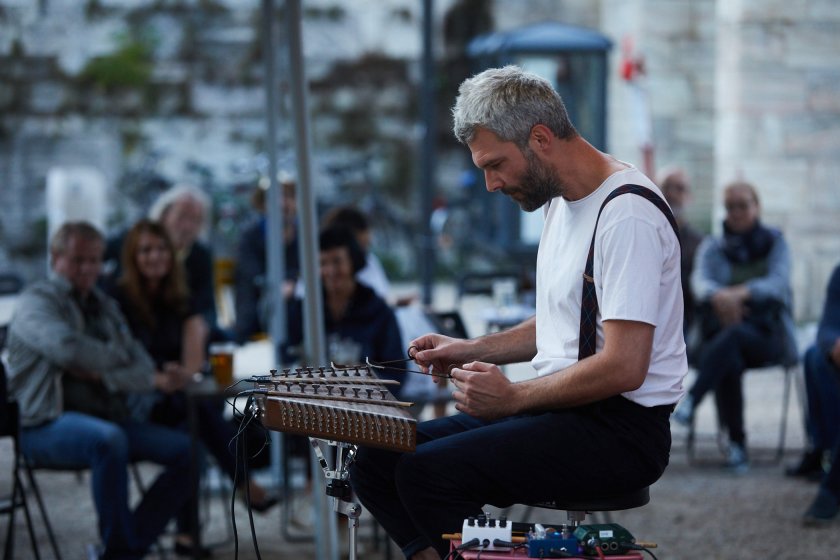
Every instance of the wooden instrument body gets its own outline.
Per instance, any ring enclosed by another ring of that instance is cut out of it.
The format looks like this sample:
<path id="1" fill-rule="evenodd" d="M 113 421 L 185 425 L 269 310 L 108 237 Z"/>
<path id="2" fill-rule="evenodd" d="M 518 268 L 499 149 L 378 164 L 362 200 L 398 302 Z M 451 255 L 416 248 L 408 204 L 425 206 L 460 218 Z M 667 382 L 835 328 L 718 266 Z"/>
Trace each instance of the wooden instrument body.
<path id="1" fill-rule="evenodd" d="M 354 366 L 350 368 L 305 368 L 284 372 L 279 375 L 261 376 L 252 380 L 258 388 L 265 389 L 265 394 L 258 394 L 257 400 L 263 424 L 266 428 L 282 432 L 403 452 L 413 452 L 416 447 L 416 420 L 405 408 L 412 403 L 398 402 L 387 389 L 389 382 L 380 380 L 368 366 Z"/>

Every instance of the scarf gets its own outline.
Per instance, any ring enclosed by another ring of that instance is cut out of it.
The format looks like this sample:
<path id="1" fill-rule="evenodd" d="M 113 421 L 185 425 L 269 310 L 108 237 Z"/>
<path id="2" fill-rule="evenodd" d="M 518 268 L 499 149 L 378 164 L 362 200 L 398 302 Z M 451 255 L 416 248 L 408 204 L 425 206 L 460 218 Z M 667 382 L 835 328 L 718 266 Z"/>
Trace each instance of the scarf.
<path id="1" fill-rule="evenodd" d="M 724 231 L 723 238 L 723 251 L 727 259 L 733 264 L 744 264 L 764 259 L 770 252 L 774 244 L 776 237 L 775 231 L 764 226 L 757 220 L 753 228 L 745 232 L 739 233 L 733 232 L 724 221 L 723 227 Z"/>

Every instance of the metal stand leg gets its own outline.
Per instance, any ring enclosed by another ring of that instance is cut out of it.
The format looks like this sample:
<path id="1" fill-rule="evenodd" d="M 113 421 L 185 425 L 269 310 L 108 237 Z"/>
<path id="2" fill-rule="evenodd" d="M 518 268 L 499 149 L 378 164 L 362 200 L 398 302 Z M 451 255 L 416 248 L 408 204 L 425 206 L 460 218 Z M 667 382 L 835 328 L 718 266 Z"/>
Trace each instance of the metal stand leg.
<path id="1" fill-rule="evenodd" d="M 348 518 L 348 533 L 349 543 L 348 560 L 357 560 L 357 530 L 359 526 L 359 518 L 362 510 L 361 505 L 353 500 L 352 490 L 349 483 L 349 468 L 355 459 L 357 445 L 338 442 L 321 440 L 310 438 L 313 447 L 328 481 L 326 489 L 327 495 L 331 497 L 334 511 Z M 331 468 L 323 453 L 321 447 L 322 443 L 336 448 L 335 466 Z"/>

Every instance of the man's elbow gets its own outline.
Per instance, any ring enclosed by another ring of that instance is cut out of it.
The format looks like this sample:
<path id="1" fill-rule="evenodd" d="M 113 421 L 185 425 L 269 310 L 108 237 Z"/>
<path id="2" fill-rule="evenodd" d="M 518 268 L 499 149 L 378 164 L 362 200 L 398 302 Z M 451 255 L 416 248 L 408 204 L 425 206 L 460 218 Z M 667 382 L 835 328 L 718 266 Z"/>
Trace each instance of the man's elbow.
<path id="1" fill-rule="evenodd" d="M 643 365 L 633 366 L 625 364 L 621 367 L 616 368 L 618 373 L 616 380 L 619 389 L 618 393 L 623 393 L 635 391 L 641 387 L 646 377 L 649 365 L 647 363 Z"/>

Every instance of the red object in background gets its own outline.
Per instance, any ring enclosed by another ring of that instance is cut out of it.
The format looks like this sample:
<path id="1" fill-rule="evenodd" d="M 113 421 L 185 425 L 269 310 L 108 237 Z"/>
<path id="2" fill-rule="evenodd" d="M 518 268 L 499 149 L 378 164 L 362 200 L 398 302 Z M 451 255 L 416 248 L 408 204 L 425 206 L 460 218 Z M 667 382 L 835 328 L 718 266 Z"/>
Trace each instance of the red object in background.
<path id="1" fill-rule="evenodd" d="M 628 35 L 623 38 L 622 43 L 622 57 L 619 68 L 621 77 L 626 81 L 632 81 L 639 75 L 645 74 L 645 68 L 644 57 L 639 54 L 634 54 L 634 43 L 632 37 Z"/>

